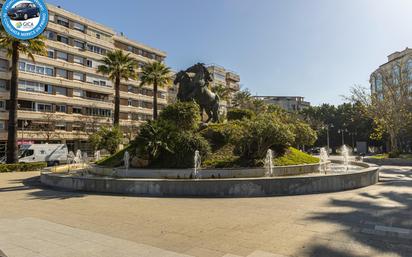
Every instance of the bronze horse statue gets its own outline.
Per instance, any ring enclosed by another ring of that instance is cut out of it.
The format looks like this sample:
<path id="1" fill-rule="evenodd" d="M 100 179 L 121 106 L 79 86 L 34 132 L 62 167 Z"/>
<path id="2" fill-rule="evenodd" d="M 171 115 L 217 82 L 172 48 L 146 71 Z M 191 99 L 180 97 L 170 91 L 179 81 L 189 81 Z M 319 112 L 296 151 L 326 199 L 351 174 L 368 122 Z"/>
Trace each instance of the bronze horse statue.
<path id="1" fill-rule="evenodd" d="M 198 63 L 184 71 L 181 71 L 176 74 L 176 79 L 174 80 L 174 84 L 179 86 L 177 97 L 179 101 L 195 101 L 200 107 L 201 116 L 203 114 L 203 110 L 207 114 L 208 118 L 206 121 L 207 124 L 211 119 L 213 123 L 219 121 L 219 97 L 209 89 L 209 83 L 213 81 L 213 79 L 204 64 Z"/>

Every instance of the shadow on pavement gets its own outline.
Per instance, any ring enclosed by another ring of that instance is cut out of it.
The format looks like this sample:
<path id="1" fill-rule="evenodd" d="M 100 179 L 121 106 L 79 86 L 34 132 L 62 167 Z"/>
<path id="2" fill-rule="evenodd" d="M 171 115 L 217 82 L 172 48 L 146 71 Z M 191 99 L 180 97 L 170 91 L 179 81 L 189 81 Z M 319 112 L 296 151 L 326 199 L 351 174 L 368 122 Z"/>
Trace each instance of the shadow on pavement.
<path id="1" fill-rule="evenodd" d="M 358 193 L 356 197 L 352 197 L 348 199 L 331 199 L 328 207 L 332 207 L 330 212 L 315 212 L 309 219 L 313 221 L 321 221 L 340 225 L 343 229 L 343 233 L 349 238 L 351 242 L 348 247 L 348 251 L 340 252 L 333 247 L 333 244 L 337 245 L 341 243 L 338 236 L 331 234 L 331 245 L 319 245 L 315 243 L 311 248 L 309 256 L 363 256 L 372 256 L 372 253 L 364 254 L 366 249 L 377 252 L 380 254 L 396 254 L 403 257 L 412 257 L 412 170 L 399 169 L 395 170 L 390 170 L 382 169 L 382 182 L 374 187 L 383 187 L 379 191 L 369 191 L 367 187 L 364 192 Z M 336 207 L 342 208 L 342 211 L 336 213 Z M 363 252 L 358 250 L 363 247 Z"/>

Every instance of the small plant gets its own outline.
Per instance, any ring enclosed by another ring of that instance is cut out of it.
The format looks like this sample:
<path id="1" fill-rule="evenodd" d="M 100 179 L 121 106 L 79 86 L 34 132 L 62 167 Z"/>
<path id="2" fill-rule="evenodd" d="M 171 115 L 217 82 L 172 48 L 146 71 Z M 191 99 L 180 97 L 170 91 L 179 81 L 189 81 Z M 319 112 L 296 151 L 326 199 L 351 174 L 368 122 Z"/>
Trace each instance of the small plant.
<path id="1" fill-rule="evenodd" d="M 116 153 L 117 150 L 122 141 L 123 137 L 123 135 L 119 127 L 111 127 L 113 128 L 105 127 L 101 127 L 98 131 L 90 136 L 89 139 L 91 143 L 95 149 L 105 149 L 111 153 L 112 154 Z"/>

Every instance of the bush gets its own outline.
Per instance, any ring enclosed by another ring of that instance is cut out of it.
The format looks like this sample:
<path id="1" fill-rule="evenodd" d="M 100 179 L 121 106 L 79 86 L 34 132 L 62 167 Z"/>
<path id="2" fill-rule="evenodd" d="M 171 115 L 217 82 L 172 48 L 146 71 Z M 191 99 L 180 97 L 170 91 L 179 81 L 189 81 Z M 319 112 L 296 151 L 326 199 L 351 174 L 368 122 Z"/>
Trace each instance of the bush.
<path id="1" fill-rule="evenodd" d="M 109 167 L 117 167 L 122 165 L 125 151 L 132 151 L 131 146 L 127 146 L 129 147 L 126 147 L 122 150 L 110 156 L 96 162 L 97 166 L 98 165 Z"/>
<path id="2" fill-rule="evenodd" d="M 399 151 L 391 151 L 390 153 L 389 151 L 388 157 L 391 158 L 399 158 L 401 154 L 401 152 Z"/>
<path id="3" fill-rule="evenodd" d="M 0 164 L 0 173 L 5 172 L 18 172 L 37 171 L 43 169 L 47 167 L 47 163 L 45 162 L 38 162 L 34 163 L 26 163 L 6 164 Z"/>
<path id="4" fill-rule="evenodd" d="M 170 147 L 170 151 L 166 151 L 162 150 L 157 159 L 153 161 L 151 167 L 172 168 L 190 168 L 194 167 L 194 155 L 196 150 L 199 150 L 202 160 L 203 160 L 209 155 L 210 151 L 210 147 L 207 141 L 200 135 L 189 132 L 178 132 L 173 134 L 173 137 L 170 138 L 168 143 L 167 143 Z"/>
<path id="5" fill-rule="evenodd" d="M 94 148 L 97 149 L 104 149 L 108 151 L 112 154 L 116 153 L 117 149 L 118 151 L 118 146 L 122 143 L 123 135 L 119 127 L 115 127 L 111 128 L 107 127 L 101 127 L 96 133 L 92 134 L 89 138 L 89 140 Z"/>
<path id="6" fill-rule="evenodd" d="M 232 109 L 227 112 L 227 120 L 230 121 L 237 120 L 250 119 L 254 117 L 255 115 L 253 111 L 248 109 Z"/>
<path id="7" fill-rule="evenodd" d="M 194 102 L 179 102 L 169 105 L 161 112 L 159 116 L 159 120 L 162 120 L 171 123 L 179 129 L 186 131 L 193 130 L 197 129 L 201 121 L 200 113 L 200 109 L 198 105 Z"/>
<path id="8" fill-rule="evenodd" d="M 297 165 L 306 164 L 312 164 L 319 163 L 319 159 L 303 152 L 302 152 L 297 149 L 291 147 L 289 148 L 288 148 L 284 155 L 280 157 L 274 158 L 274 165 L 279 166 Z"/>
<path id="9" fill-rule="evenodd" d="M 296 146 L 311 146 L 316 142 L 317 138 L 317 133 L 306 123 L 304 123 L 300 121 L 296 121 L 293 125 L 293 131 L 295 135 L 295 139 L 294 144 Z"/>
<path id="10" fill-rule="evenodd" d="M 224 123 L 216 124 L 211 124 L 207 127 L 201 131 L 201 135 L 206 139 L 215 150 L 221 147 L 230 143 L 233 144 L 237 144 L 242 136 L 242 126 L 240 122 L 233 122 Z"/>
<path id="11" fill-rule="evenodd" d="M 243 135 L 236 147 L 236 151 L 243 159 L 255 161 L 264 158 L 269 148 L 275 151 L 279 155 L 283 153 L 287 146 L 291 145 L 294 141 L 295 137 L 290 126 L 283 123 L 272 114 L 264 114 L 258 116 L 254 119 L 244 121 L 243 130 Z"/>

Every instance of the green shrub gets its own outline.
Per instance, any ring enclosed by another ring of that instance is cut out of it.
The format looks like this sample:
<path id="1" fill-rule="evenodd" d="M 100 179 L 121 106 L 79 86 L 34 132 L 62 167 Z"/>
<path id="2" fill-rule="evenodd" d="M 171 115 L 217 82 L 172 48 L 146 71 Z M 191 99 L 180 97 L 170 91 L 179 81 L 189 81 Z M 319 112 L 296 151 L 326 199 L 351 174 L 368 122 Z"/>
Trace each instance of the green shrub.
<path id="1" fill-rule="evenodd" d="M 122 165 L 125 151 L 132 151 L 132 150 L 131 146 L 127 146 L 129 147 L 126 147 L 122 150 L 112 155 L 100 160 L 95 163 L 98 165 L 99 165 L 107 167 L 117 167 Z"/>
<path id="2" fill-rule="evenodd" d="M 297 146 L 311 146 L 316 142 L 317 138 L 317 133 L 306 123 L 300 121 L 296 121 L 293 125 L 293 133 L 295 134 L 295 138 L 294 145 Z"/>
<path id="3" fill-rule="evenodd" d="M 176 126 L 180 130 L 188 131 L 189 130 L 196 130 L 198 127 L 201 121 L 200 113 L 200 109 L 198 105 L 194 102 L 178 102 L 167 106 L 160 114 L 159 119 L 170 123 Z"/>
<path id="4" fill-rule="evenodd" d="M 199 151 L 203 161 L 207 157 L 210 152 L 210 146 L 208 142 L 203 137 L 198 134 L 183 131 L 181 132 L 173 133 L 173 137 L 169 138 L 168 146 L 170 146 L 170 151 L 162 150 L 157 159 L 152 162 L 151 167 L 170 168 L 192 168 L 194 165 L 194 154 L 197 149 Z"/>
<path id="5" fill-rule="evenodd" d="M 0 164 L 0 173 L 5 172 L 18 172 L 37 171 L 43 169 L 47 167 L 47 163 L 45 162 L 38 162 L 34 163 L 26 163 L 6 164 Z"/>
<path id="6" fill-rule="evenodd" d="M 274 165 L 279 166 L 299 165 L 304 164 L 312 164 L 319 163 L 319 159 L 296 149 L 291 147 L 289 148 L 288 148 L 284 155 L 279 157 L 274 158 Z"/>
<path id="7" fill-rule="evenodd" d="M 250 119 L 255 116 L 254 112 L 252 110 L 246 109 L 232 109 L 227 112 L 227 119 L 228 121 L 237 120 Z"/>
<path id="8" fill-rule="evenodd" d="M 103 126 L 96 133 L 92 134 L 89 138 L 89 140 L 94 148 L 97 149 L 105 149 L 111 153 L 112 154 L 116 153 L 118 149 L 118 147 L 121 143 L 123 138 L 123 134 L 120 129 L 119 127 L 112 127 L 112 128 Z"/>
<path id="9" fill-rule="evenodd" d="M 235 144 L 239 141 L 242 136 L 242 127 L 241 123 L 236 121 L 231 121 L 233 122 L 215 124 L 211 124 L 207 127 L 201 131 L 201 135 L 209 142 L 213 149 L 217 149 L 225 145 L 230 143 Z"/>
<path id="10" fill-rule="evenodd" d="M 287 146 L 291 145 L 294 142 L 295 136 L 292 131 L 292 127 L 283 123 L 272 114 L 262 114 L 251 120 L 245 120 L 243 126 L 243 135 L 236 147 L 236 152 L 243 158 L 247 160 L 258 160 L 264 158 L 269 148 L 273 150 L 279 155 L 283 153 Z"/>
<path id="11" fill-rule="evenodd" d="M 389 151 L 388 157 L 391 158 L 399 158 L 401 154 L 401 152 L 399 151 L 391 151 L 390 153 Z"/>

